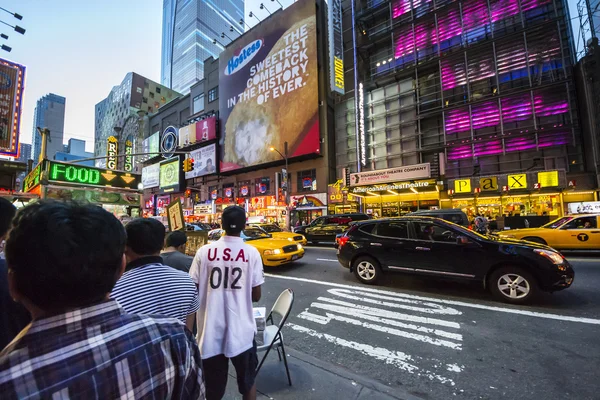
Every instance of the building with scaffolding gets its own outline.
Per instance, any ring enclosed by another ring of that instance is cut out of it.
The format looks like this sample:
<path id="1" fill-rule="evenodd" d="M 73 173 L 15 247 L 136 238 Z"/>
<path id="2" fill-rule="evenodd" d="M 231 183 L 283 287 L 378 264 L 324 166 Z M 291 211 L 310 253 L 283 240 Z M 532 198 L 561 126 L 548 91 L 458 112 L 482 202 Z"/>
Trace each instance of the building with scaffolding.
<path id="1" fill-rule="evenodd" d="M 561 0 L 396 0 L 391 2 L 363 0 L 345 6 L 346 50 L 345 59 L 356 59 L 356 68 L 347 69 L 345 79 L 347 83 L 356 82 L 336 106 L 336 145 L 338 167 L 371 171 L 425 163 L 430 165 L 430 178 L 436 181 L 427 190 L 399 185 L 389 189 L 384 185 L 368 191 L 362 202 L 374 215 L 396 215 L 419 208 L 461 208 L 471 215 L 481 213 L 492 217 L 500 215 L 563 215 L 566 202 L 594 200 L 596 186 L 584 163 L 573 72 L 575 57 L 567 3 Z M 539 175 L 540 171 L 552 172 L 552 179 Z M 583 190 L 577 195 L 573 190 L 574 186 Z"/>

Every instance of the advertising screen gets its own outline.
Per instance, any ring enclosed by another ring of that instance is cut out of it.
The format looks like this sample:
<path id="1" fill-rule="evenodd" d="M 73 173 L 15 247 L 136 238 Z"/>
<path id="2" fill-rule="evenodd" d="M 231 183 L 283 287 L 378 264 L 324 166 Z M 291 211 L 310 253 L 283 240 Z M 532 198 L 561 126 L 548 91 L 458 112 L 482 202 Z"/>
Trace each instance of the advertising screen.
<path id="1" fill-rule="evenodd" d="M 212 140 L 216 138 L 216 117 L 213 116 L 180 128 L 179 131 L 179 136 L 178 147 L 185 147 L 194 143 Z"/>
<path id="2" fill-rule="evenodd" d="M 97 168 L 86 166 L 70 164 L 66 164 L 54 161 L 48 161 L 48 180 L 51 182 L 57 182 L 90 186 L 102 186 L 120 188 L 133 189 L 137 190 L 140 182 L 140 175 L 123 172 Z"/>
<path id="3" fill-rule="evenodd" d="M 142 168 L 142 184 L 144 188 L 150 188 L 159 186 L 160 164 L 156 163 L 157 164 L 150 165 Z"/>
<path id="4" fill-rule="evenodd" d="M 219 115 L 222 135 L 220 142 L 221 171 L 224 172 L 280 160 L 280 155 L 269 150 L 272 146 L 282 152 L 287 141 L 289 157 L 320 153 L 318 105 L 318 81 L 315 3 L 309 0 L 301 0 L 274 14 L 240 38 L 222 52 L 219 58 Z"/>
<path id="5" fill-rule="evenodd" d="M 194 167 L 192 171 L 185 173 L 185 178 L 189 179 L 214 173 L 216 172 L 216 144 L 212 144 L 193 151 L 190 153 L 190 157 L 194 160 Z"/>
<path id="6" fill-rule="evenodd" d="M 167 193 L 176 192 L 180 191 L 181 177 L 181 162 L 179 157 L 177 156 L 161 162 L 160 165 L 160 178 L 159 189 L 161 193 Z"/>
<path id="7" fill-rule="evenodd" d="M 18 155 L 20 123 L 23 93 L 25 74 L 25 67 L 7 60 L 0 59 L 0 155 L 16 157 Z"/>

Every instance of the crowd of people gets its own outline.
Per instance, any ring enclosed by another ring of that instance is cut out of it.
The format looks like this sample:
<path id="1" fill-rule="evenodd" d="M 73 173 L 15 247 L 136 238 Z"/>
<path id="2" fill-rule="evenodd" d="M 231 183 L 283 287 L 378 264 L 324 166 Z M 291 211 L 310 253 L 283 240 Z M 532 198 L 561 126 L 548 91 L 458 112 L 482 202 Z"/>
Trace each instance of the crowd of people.
<path id="1" fill-rule="evenodd" d="M 262 262 L 258 250 L 244 243 L 239 236 L 247 221 L 244 209 L 236 206 L 228 207 L 222 214 L 222 227 L 226 233 L 219 241 L 199 248 L 194 258 L 182 254 L 187 240 L 183 232 L 172 232 L 166 237 L 165 227 L 157 220 L 140 218 L 132 220 L 125 225 L 103 208 L 92 205 L 41 200 L 16 211 L 10 201 L 0 198 L 0 241 L 6 240 L 0 259 L 0 371 L 0 398 L 5 399 L 132 398 L 221 399 L 225 393 L 230 359 L 236 370 L 238 389 L 244 399 L 256 399 L 255 371 L 258 364 L 252 303 L 259 300 L 264 279 Z"/>

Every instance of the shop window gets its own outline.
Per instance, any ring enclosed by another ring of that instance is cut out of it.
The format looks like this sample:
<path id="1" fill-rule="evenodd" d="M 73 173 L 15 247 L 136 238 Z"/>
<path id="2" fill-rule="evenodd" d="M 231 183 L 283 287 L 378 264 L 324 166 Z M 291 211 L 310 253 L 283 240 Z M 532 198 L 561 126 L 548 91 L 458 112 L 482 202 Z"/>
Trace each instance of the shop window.
<path id="1" fill-rule="evenodd" d="M 304 192 L 315 191 L 317 190 L 316 177 L 316 169 L 310 169 L 312 170 L 299 171 L 297 174 L 297 192 Z"/>
<path id="2" fill-rule="evenodd" d="M 270 193 L 270 178 L 268 177 L 263 177 L 261 178 L 257 178 L 255 181 L 255 194 L 258 196 L 265 195 Z"/>
<path id="3" fill-rule="evenodd" d="M 208 101 L 209 103 L 217 100 L 218 98 L 218 87 L 216 87 L 214 88 L 209 90 L 208 95 Z"/>

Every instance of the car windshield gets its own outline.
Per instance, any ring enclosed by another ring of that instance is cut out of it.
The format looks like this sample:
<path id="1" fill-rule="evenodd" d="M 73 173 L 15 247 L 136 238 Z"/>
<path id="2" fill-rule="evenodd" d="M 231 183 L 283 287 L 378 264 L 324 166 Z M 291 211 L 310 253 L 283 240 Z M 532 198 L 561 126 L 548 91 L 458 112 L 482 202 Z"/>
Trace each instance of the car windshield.
<path id="1" fill-rule="evenodd" d="M 275 225 L 268 224 L 270 225 L 262 225 L 260 226 L 262 229 L 268 233 L 279 232 L 283 232 L 281 231 L 283 230 Z"/>
<path id="2" fill-rule="evenodd" d="M 448 224 L 452 226 L 455 230 L 459 231 L 459 233 L 468 237 L 473 237 L 481 239 L 489 239 L 489 237 L 485 235 L 480 234 L 472 230 L 467 229 L 460 225 L 453 223 L 449 221 L 444 221 Z"/>
<path id="3" fill-rule="evenodd" d="M 243 230 L 241 236 L 245 241 L 252 240 L 269 238 L 272 236 L 257 228 L 248 228 Z"/>
<path id="4" fill-rule="evenodd" d="M 543 225 L 542 228 L 552 229 L 556 229 L 573 219 L 572 215 L 567 217 L 563 217 L 556 220 L 552 221 L 547 224 Z"/>

